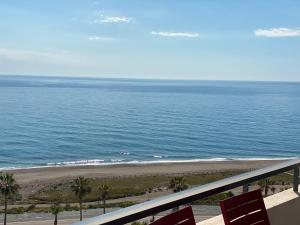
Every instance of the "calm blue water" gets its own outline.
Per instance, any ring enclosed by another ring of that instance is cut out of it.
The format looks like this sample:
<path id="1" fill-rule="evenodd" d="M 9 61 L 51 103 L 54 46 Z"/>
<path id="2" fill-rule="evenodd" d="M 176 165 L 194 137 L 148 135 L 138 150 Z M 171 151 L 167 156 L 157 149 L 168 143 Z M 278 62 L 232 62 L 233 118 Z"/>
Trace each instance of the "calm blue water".
<path id="1" fill-rule="evenodd" d="M 0 76 L 0 167 L 26 167 L 50 165 L 120 163 L 162 161 L 200 160 L 221 159 L 298 157 L 300 153 L 300 83 L 235 82 L 128 80 L 33 77 Z"/>

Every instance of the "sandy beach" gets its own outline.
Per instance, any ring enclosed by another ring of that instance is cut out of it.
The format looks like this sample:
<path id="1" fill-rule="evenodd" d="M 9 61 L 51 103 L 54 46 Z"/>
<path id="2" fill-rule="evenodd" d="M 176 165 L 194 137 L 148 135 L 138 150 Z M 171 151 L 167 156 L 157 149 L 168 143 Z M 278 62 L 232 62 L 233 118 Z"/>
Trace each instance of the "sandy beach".
<path id="1" fill-rule="evenodd" d="M 42 168 L 22 169 L 7 171 L 14 173 L 19 183 L 23 184 L 35 182 L 44 183 L 48 183 L 62 179 L 70 178 L 79 176 L 83 176 L 93 178 L 121 177 L 149 175 L 168 175 L 185 174 L 208 173 L 220 171 L 237 170 L 251 170 L 261 168 L 281 162 L 278 160 L 260 160 L 258 161 L 231 161 L 209 162 L 199 162 L 177 163 L 165 163 L 128 165 L 126 164 L 121 165 L 93 166 L 83 166 L 49 167 Z"/>

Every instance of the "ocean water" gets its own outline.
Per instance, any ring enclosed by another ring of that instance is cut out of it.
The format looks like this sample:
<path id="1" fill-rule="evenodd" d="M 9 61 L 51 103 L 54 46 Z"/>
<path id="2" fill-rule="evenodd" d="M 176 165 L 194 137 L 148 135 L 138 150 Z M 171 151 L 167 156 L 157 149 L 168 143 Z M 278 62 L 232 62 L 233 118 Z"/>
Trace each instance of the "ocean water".
<path id="1" fill-rule="evenodd" d="M 0 76 L 0 168 L 15 168 L 68 165 L 165 162 L 176 161 L 226 160 L 284 158 L 300 157 L 300 83 L 196 81 L 182 81 L 74 78 L 15 76 Z"/>

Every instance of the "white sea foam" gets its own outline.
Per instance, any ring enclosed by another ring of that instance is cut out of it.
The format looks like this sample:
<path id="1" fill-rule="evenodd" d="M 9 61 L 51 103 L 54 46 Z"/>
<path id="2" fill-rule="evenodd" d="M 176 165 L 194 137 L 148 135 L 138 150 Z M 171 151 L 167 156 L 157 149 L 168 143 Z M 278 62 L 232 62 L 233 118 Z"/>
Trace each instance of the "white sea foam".
<path id="1" fill-rule="evenodd" d="M 72 165 L 97 165 L 102 163 L 105 162 L 104 160 L 96 159 L 92 160 L 85 160 L 75 161 L 63 162 L 51 163 L 47 163 L 47 166 L 55 166 Z"/>
<path id="2" fill-rule="evenodd" d="M 112 159 L 109 161 L 114 162 L 123 162 L 125 160 L 123 159 Z"/>
<path id="3" fill-rule="evenodd" d="M 26 167 L 6 167 L 0 168 L 1 171 L 10 170 L 28 169 L 41 168 L 59 167 L 74 166 L 74 167 L 79 166 L 96 166 L 119 165 L 135 165 L 139 164 L 141 165 L 158 164 L 177 163 L 200 162 L 212 162 L 235 161 L 256 161 L 279 160 L 283 160 L 300 159 L 296 157 L 268 157 L 270 158 L 264 157 L 266 158 L 220 158 L 200 159 L 178 160 L 159 160 L 161 159 L 156 160 L 142 161 L 136 160 L 126 161 L 123 159 L 112 159 L 107 161 L 98 159 L 90 160 L 83 160 L 66 162 L 48 163 L 46 165 Z"/>
<path id="4" fill-rule="evenodd" d="M 120 155 L 130 155 L 130 152 L 119 152 Z"/>

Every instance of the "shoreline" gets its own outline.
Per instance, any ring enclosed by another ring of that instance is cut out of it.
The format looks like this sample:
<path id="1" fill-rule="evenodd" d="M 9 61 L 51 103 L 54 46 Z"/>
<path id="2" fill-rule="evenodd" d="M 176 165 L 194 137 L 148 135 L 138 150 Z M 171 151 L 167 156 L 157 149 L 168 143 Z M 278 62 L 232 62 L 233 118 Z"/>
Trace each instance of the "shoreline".
<path id="1" fill-rule="evenodd" d="M 16 178 L 20 184 L 24 184 L 36 181 L 34 182 L 48 183 L 59 180 L 73 178 L 79 176 L 83 176 L 91 178 L 106 178 L 119 177 L 142 176 L 167 175 L 176 175 L 209 173 L 221 171 L 240 170 L 252 170 L 261 168 L 285 161 L 276 159 L 274 160 L 238 160 L 216 161 L 186 162 L 151 163 L 147 164 L 124 164 L 102 165 L 87 165 L 44 167 L 5 170 L 5 172 L 14 173 Z"/>
<path id="2" fill-rule="evenodd" d="M 222 162 L 229 162 L 252 161 L 283 161 L 288 160 L 297 159 L 297 157 L 278 157 L 274 158 L 266 157 L 258 158 L 260 157 L 255 157 L 251 158 L 220 158 L 198 159 L 176 160 L 167 160 L 139 161 L 135 160 L 131 161 L 115 161 L 93 160 L 85 160 L 57 163 L 48 163 L 45 165 L 28 166 L 20 167 L 14 166 L 0 167 L 0 172 L 9 171 L 27 170 L 38 169 L 52 168 L 65 167 L 75 167 L 98 166 L 107 166 L 140 165 L 151 165 L 162 164 L 195 163 L 200 163 L 215 162 L 213 163 Z"/>

